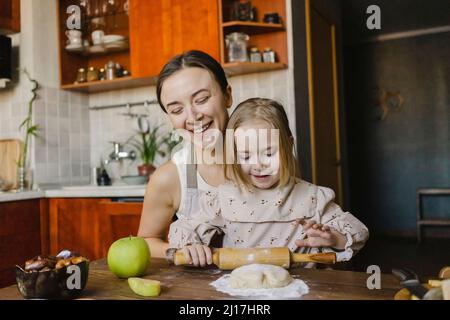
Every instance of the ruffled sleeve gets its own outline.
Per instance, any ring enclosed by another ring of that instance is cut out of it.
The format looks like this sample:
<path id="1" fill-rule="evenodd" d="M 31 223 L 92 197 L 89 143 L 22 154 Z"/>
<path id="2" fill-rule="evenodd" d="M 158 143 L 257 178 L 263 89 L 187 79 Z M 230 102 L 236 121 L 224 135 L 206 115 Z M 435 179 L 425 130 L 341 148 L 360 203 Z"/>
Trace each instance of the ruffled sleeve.
<path id="1" fill-rule="evenodd" d="M 337 261 L 348 261 L 364 246 L 369 236 L 369 232 L 366 226 L 359 220 L 349 212 L 344 212 L 338 204 L 334 203 L 335 194 L 333 190 L 323 187 L 318 187 L 316 196 L 317 206 L 316 205 L 317 214 L 320 218 L 320 223 L 329 226 L 347 237 L 347 241 L 344 250 L 338 250 L 331 248 L 324 248 L 323 252 L 336 251 Z"/>
<path id="2" fill-rule="evenodd" d="M 173 248 L 181 248 L 188 245 L 199 244 L 209 245 L 214 237 L 222 234 L 222 229 L 226 226 L 220 214 L 220 210 L 217 193 L 209 191 L 200 196 L 199 200 L 200 204 L 200 212 L 194 215 L 196 218 L 183 218 L 173 222 L 170 226 L 168 238 L 170 247 Z"/>

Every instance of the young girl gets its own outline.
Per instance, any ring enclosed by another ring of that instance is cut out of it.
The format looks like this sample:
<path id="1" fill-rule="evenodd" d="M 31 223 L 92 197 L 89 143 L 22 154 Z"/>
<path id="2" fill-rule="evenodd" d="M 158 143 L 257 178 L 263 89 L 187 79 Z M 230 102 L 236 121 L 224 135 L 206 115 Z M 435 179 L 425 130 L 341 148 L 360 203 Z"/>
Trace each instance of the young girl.
<path id="1" fill-rule="evenodd" d="M 199 198 L 201 211 L 192 219 L 179 219 L 171 225 L 169 233 L 169 243 L 171 248 L 190 248 L 198 243 L 197 250 L 184 250 L 186 257 L 197 266 L 202 247 L 209 264 L 211 253 L 209 247 L 213 237 L 223 233 L 223 247 L 288 247 L 292 252 L 309 253 L 335 251 L 338 261 L 347 261 L 363 246 L 368 237 L 368 230 L 359 220 L 349 213 L 344 211 L 334 202 L 334 193 L 331 189 L 317 186 L 297 178 L 297 162 L 294 155 L 294 143 L 286 114 L 282 106 L 273 100 L 254 98 L 242 102 L 231 115 L 227 128 L 233 130 L 233 136 L 227 133 L 225 141 L 225 150 L 229 160 L 230 152 L 234 161 L 224 166 L 227 183 L 220 185 L 215 191 L 204 194 Z"/>

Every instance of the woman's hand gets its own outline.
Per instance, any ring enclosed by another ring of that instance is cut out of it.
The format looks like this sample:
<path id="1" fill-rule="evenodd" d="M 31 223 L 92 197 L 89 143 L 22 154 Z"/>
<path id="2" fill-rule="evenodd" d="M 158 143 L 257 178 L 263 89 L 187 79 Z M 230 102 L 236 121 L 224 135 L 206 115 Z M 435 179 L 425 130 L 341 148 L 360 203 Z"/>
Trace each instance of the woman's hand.
<path id="1" fill-rule="evenodd" d="M 197 267 L 199 266 L 204 267 L 213 263 L 212 257 L 212 253 L 211 248 L 205 245 L 197 244 L 194 245 L 186 246 L 181 249 L 184 255 L 186 260 L 192 265 Z"/>
<path id="2" fill-rule="evenodd" d="M 298 240 L 295 242 L 297 246 L 302 247 L 329 247 L 341 250 L 345 249 L 345 247 L 347 240 L 345 236 L 341 233 L 329 227 L 329 226 L 320 224 L 313 220 L 309 220 L 309 221 L 305 223 L 301 220 L 296 221 L 303 225 L 303 229 L 307 235 L 305 239 Z"/>

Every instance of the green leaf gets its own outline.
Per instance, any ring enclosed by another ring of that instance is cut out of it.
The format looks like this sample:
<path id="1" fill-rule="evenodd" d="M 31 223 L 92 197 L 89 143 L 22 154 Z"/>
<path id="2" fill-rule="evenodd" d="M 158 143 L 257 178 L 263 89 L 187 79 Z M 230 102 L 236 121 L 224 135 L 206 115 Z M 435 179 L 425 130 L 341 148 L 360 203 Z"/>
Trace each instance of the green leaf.
<path id="1" fill-rule="evenodd" d="M 23 126 L 27 124 L 26 123 L 31 119 L 28 117 L 20 124 L 19 129 L 22 129 Z"/>

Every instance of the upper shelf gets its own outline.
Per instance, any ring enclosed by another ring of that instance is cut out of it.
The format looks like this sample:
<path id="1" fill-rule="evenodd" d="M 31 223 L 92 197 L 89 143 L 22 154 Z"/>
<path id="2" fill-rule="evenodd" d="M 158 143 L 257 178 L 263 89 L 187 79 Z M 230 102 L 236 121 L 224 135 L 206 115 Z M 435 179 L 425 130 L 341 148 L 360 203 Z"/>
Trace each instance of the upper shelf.
<path id="1" fill-rule="evenodd" d="M 85 56 L 101 55 L 108 54 L 114 52 L 118 52 L 125 51 L 129 50 L 129 44 L 128 39 L 116 41 L 94 45 L 83 47 L 85 46 L 74 47 L 69 45 L 64 48 L 69 53 Z"/>
<path id="2" fill-rule="evenodd" d="M 139 78 L 134 78 L 131 76 L 123 77 L 110 80 L 96 81 L 88 82 L 73 84 L 62 85 L 61 87 L 63 90 L 67 90 L 87 93 L 91 93 L 109 91 L 121 89 L 152 85 L 156 84 L 157 77 Z"/>
<path id="3" fill-rule="evenodd" d="M 228 22 L 222 22 L 222 26 L 227 34 L 228 33 L 238 31 L 243 32 L 249 35 L 253 35 L 271 32 L 282 31 L 284 30 L 284 26 L 282 24 L 278 24 L 258 22 L 234 21 L 230 21 Z"/>
<path id="4" fill-rule="evenodd" d="M 233 62 L 231 63 L 227 63 L 223 64 L 224 69 L 227 75 L 230 76 L 240 75 L 254 73 L 264 72 L 277 70 L 286 69 L 287 65 L 283 63 L 269 63 L 259 62 L 261 63 L 253 62 Z"/>
<path id="5" fill-rule="evenodd" d="M 158 77 L 137 78 L 131 77 L 124 77 L 111 80 L 97 81 L 73 84 L 62 85 L 61 89 L 65 90 L 89 93 L 102 92 L 128 88 L 138 87 L 151 85 L 155 85 Z M 286 69 L 287 65 L 283 63 L 265 63 L 243 62 L 235 62 L 223 64 L 223 66 L 227 76 L 233 76 L 246 74 L 263 72 Z"/>

